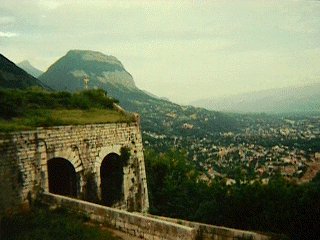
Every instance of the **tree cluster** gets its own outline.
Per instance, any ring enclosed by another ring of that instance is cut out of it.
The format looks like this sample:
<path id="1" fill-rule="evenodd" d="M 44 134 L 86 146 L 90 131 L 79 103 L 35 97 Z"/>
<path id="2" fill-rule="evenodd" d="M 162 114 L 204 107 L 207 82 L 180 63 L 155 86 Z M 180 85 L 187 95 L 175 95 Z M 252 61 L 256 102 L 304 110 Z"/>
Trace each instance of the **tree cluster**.
<path id="1" fill-rule="evenodd" d="M 146 165 L 148 176 L 148 183 L 150 202 L 150 212 L 154 214 L 217 225 L 221 225 L 235 228 L 284 234 L 292 239 L 317 239 L 320 235 L 320 174 L 310 183 L 299 185 L 285 180 L 280 176 L 275 176 L 265 185 L 259 182 L 251 183 L 241 183 L 239 179 L 235 185 L 227 186 L 223 180 L 217 180 L 209 184 L 200 180 L 199 175 L 194 167 L 190 162 L 185 160 L 187 155 L 182 152 L 172 151 L 160 155 L 149 149 L 146 153 Z"/>

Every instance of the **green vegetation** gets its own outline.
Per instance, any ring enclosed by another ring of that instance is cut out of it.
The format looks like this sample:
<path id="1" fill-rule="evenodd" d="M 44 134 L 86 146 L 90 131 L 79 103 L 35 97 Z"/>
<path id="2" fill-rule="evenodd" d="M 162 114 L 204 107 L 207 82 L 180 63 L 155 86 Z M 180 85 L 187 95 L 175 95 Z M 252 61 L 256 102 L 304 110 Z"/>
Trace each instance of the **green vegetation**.
<path id="1" fill-rule="evenodd" d="M 131 115 L 113 110 L 113 103 L 117 103 L 117 100 L 107 97 L 106 93 L 102 90 L 88 90 L 72 94 L 67 92 L 47 92 L 40 89 L 18 90 L 1 90 L 0 91 L 0 131 L 9 131 L 30 129 L 41 126 L 44 127 L 59 125 L 98 123 L 123 122 L 129 122 L 134 119 Z"/>
<path id="2" fill-rule="evenodd" d="M 98 188 L 97 184 L 95 180 L 95 174 L 90 170 L 88 171 L 86 171 L 84 175 L 84 182 L 86 183 L 83 189 L 83 194 L 81 198 L 86 201 L 92 202 L 95 203 L 100 203 L 98 196 Z"/>
<path id="3" fill-rule="evenodd" d="M 170 217 L 179 218 L 211 224 L 236 228 L 284 234 L 290 237 L 290 239 L 317 239 L 320 234 L 320 189 L 320 174 L 310 183 L 298 185 L 284 180 L 281 176 L 277 175 L 270 179 L 269 184 L 265 185 L 259 182 L 242 184 L 239 179 L 236 184 L 229 186 L 225 184 L 224 180 L 214 180 L 209 185 L 200 180 L 199 175 L 192 163 L 186 159 L 185 152 L 171 151 L 161 155 L 149 150 L 145 153 L 151 213 Z"/>
<path id="4" fill-rule="evenodd" d="M 4 217 L 2 220 L 2 226 L 0 226 L 0 239 L 13 240 L 52 240 L 59 239 L 96 240 L 111 240 L 120 239 L 113 236 L 111 233 L 100 228 L 89 222 L 88 218 L 79 214 L 72 214 L 63 209 L 57 209 L 52 211 L 42 208 L 35 208 L 32 212 L 20 214 L 8 217 Z"/>
<path id="5" fill-rule="evenodd" d="M 131 155 L 130 150 L 130 148 L 128 147 L 121 147 L 120 152 L 120 158 L 123 165 L 124 166 L 126 166 L 127 165 Z"/>

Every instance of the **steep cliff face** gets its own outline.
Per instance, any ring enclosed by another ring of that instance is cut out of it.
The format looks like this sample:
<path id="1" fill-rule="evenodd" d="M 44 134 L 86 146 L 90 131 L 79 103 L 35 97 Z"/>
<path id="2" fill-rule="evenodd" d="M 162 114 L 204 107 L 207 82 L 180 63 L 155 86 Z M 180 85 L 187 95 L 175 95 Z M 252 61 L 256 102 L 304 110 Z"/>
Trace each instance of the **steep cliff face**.
<path id="1" fill-rule="evenodd" d="M 56 90 L 63 90 L 72 91 L 82 90 L 84 87 L 84 78 L 89 79 L 88 86 L 91 88 L 103 88 L 109 92 L 114 92 L 116 88 L 132 90 L 136 89 L 136 87 L 132 77 L 125 69 L 120 61 L 116 57 L 105 55 L 99 52 L 84 50 L 71 50 L 51 66 L 49 68 L 45 73 L 40 76 L 40 80 L 49 86 Z"/>

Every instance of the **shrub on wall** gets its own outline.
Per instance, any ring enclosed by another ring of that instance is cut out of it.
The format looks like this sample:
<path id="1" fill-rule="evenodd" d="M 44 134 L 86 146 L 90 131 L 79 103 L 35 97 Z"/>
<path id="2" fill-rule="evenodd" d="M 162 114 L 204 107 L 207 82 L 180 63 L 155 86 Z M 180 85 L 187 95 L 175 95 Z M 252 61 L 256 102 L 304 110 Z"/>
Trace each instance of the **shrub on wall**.
<path id="1" fill-rule="evenodd" d="M 98 189 L 95 178 L 95 174 L 93 172 L 89 171 L 84 175 L 85 186 L 84 187 L 84 197 L 83 195 L 84 200 L 95 203 L 99 203 L 98 194 Z"/>
<path id="2" fill-rule="evenodd" d="M 120 152 L 120 158 L 124 166 L 127 165 L 131 155 L 130 150 L 130 148 L 125 146 L 123 147 L 121 147 Z"/>

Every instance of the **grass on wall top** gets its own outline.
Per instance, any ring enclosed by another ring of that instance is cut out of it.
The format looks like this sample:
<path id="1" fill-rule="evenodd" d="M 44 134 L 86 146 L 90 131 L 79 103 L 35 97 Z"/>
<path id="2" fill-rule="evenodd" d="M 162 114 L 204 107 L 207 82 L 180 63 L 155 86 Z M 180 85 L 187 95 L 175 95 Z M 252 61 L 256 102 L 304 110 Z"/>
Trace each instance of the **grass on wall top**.
<path id="1" fill-rule="evenodd" d="M 24 130 L 29 130 L 38 127 L 45 127 L 67 125 L 79 125 L 86 124 L 107 123 L 132 122 L 134 119 L 132 115 L 127 113 L 116 111 L 112 105 L 119 102 L 115 99 L 108 97 L 106 93 L 102 90 L 87 90 L 75 93 L 61 92 L 49 92 L 36 88 L 38 89 L 20 90 L 10 90 L 0 89 L 0 131 L 4 132 Z"/>

